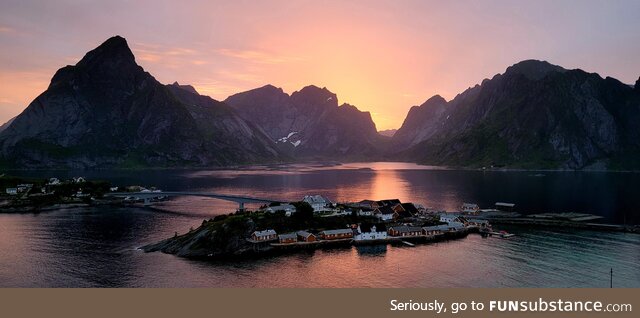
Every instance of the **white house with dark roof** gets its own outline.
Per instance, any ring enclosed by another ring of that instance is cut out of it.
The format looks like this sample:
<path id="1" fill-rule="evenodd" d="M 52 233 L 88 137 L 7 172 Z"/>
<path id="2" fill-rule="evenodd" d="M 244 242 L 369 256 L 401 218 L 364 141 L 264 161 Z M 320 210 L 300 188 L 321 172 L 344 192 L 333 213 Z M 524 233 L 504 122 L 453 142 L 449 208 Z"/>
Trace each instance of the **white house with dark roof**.
<path id="1" fill-rule="evenodd" d="M 374 225 L 366 224 L 360 224 L 357 229 L 356 235 L 354 236 L 354 240 L 358 241 L 386 239 L 388 236 L 385 225 L 383 224 Z"/>
<path id="2" fill-rule="evenodd" d="M 320 212 L 331 211 L 331 206 L 333 203 L 327 198 L 321 195 L 308 195 L 303 198 L 303 202 L 305 202 L 311 205 L 314 210 L 314 212 Z"/>

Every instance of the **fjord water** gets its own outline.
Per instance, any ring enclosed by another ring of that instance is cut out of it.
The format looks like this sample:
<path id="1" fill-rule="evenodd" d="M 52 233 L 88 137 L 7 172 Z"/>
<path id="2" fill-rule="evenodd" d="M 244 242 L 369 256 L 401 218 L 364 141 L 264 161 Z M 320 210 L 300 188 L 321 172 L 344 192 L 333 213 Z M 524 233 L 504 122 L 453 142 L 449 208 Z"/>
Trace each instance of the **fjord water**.
<path id="1" fill-rule="evenodd" d="M 518 235 L 510 239 L 484 238 L 473 234 L 459 240 L 409 247 L 383 246 L 355 247 L 299 253 L 276 257 L 230 262 L 209 262 L 188 260 L 160 253 L 142 253 L 137 247 L 195 228 L 206 218 L 236 209 L 235 203 L 192 197 L 181 197 L 161 204 L 162 211 L 140 208 L 103 207 L 70 209 L 34 214 L 0 214 L 0 287 L 53 287 L 179 287 L 534 287 L 609 287 L 610 269 L 614 270 L 613 287 L 640 287 L 640 235 L 555 228 L 499 227 Z M 367 163 L 338 165 L 292 165 L 220 170 L 74 171 L 24 171 L 11 174 L 42 177 L 68 177 L 77 175 L 108 180 L 117 185 L 139 184 L 169 190 L 185 190 L 244 195 L 285 200 L 298 200 L 306 194 L 323 194 L 337 201 L 395 198 L 453 211 L 463 202 L 474 202 L 487 208 L 497 201 L 514 202 L 522 213 L 557 212 L 584 212 L 603 216 L 605 222 L 640 224 L 640 175 L 635 173 L 586 172 L 474 171 L 457 171 L 399 163 Z"/>

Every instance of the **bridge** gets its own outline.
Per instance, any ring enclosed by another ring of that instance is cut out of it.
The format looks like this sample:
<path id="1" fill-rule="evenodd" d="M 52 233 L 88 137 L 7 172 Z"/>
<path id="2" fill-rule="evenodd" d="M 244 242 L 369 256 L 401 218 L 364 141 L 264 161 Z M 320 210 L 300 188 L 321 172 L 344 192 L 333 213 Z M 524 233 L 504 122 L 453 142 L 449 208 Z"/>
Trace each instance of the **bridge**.
<path id="1" fill-rule="evenodd" d="M 192 196 L 205 197 L 235 202 L 239 204 L 239 211 L 244 211 L 244 204 L 249 203 L 286 203 L 287 201 L 242 196 L 218 194 L 212 193 L 192 192 L 159 191 L 161 192 L 117 192 L 104 194 L 105 196 L 122 197 L 124 198 L 131 197 L 144 200 L 144 205 L 151 205 L 151 199 L 160 197 L 171 196 Z"/>

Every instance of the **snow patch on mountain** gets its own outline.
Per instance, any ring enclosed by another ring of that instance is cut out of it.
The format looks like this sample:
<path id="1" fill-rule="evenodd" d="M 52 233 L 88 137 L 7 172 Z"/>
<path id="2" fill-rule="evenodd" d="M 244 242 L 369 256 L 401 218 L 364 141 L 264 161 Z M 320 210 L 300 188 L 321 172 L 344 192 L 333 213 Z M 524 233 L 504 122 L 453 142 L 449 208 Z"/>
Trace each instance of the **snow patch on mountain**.
<path id="1" fill-rule="evenodd" d="M 301 143 L 301 140 L 292 141 L 291 138 L 295 136 L 295 135 L 299 133 L 297 132 L 293 131 L 295 132 L 290 132 L 287 136 L 280 138 L 275 142 L 278 143 L 287 143 L 287 142 L 291 143 L 294 147 L 298 147 Z"/>

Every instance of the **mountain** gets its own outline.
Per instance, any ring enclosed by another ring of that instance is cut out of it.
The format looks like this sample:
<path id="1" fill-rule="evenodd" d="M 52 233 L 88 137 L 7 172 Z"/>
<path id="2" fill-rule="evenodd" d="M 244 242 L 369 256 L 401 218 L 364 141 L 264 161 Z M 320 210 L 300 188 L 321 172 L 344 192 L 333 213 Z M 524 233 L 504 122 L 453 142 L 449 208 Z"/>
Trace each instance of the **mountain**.
<path id="1" fill-rule="evenodd" d="M 10 119 L 6 122 L 4 124 L 0 125 L 0 132 L 1 132 L 11 125 L 12 122 L 14 121 L 15 117 L 14 117 Z"/>
<path id="2" fill-rule="evenodd" d="M 282 90 L 271 85 L 267 85 L 262 87 L 230 96 L 224 101 L 235 109 L 246 119 L 263 129 L 268 136 L 279 145 L 281 149 L 295 158 L 307 159 L 360 160 L 381 155 L 381 149 L 389 139 L 377 133 L 375 125 L 369 112 L 362 112 L 354 106 L 347 104 L 343 104 L 339 106 L 337 96 L 325 88 L 321 88 L 311 85 L 289 95 Z"/>
<path id="3" fill-rule="evenodd" d="M 609 77 L 603 79 L 598 74 L 585 72 L 579 69 L 569 70 L 543 61 L 527 60 L 508 67 L 504 74 L 499 74 L 467 90 L 448 102 L 439 96 L 434 96 L 420 106 L 413 107 L 401 127 L 392 139 L 392 143 L 399 152 L 397 157 L 430 164 L 478 167 L 489 165 L 528 168 L 598 169 L 640 169 L 640 103 L 640 90 Z"/>
<path id="4" fill-rule="evenodd" d="M 120 167 L 215 166 L 280 160 L 281 155 L 267 136 L 252 124 L 244 120 L 225 104 L 198 94 L 195 89 L 177 84 L 165 86 L 136 64 L 135 58 L 124 38 L 115 36 L 88 53 L 74 66 L 66 66 L 57 71 L 46 91 L 41 94 L 0 133 L 0 154 L 2 166 L 21 168 L 59 168 Z"/>
<path id="5" fill-rule="evenodd" d="M 378 132 L 380 135 L 385 136 L 390 138 L 394 136 L 397 131 L 397 129 L 389 129 L 385 130 L 378 131 Z"/>

